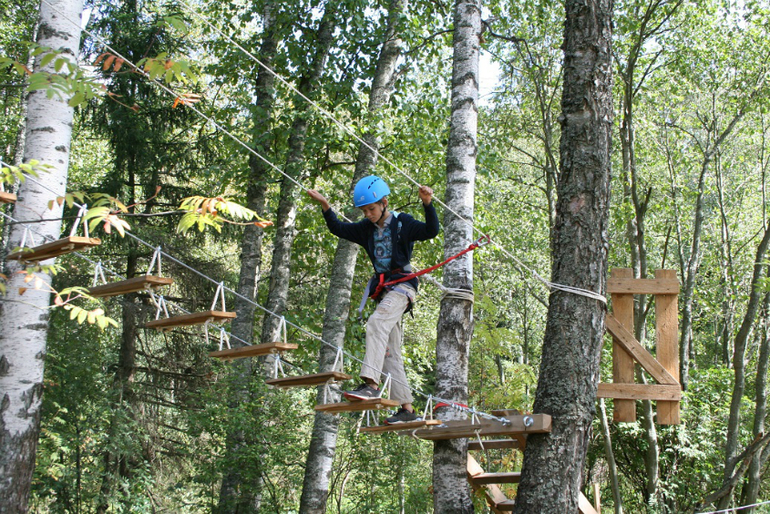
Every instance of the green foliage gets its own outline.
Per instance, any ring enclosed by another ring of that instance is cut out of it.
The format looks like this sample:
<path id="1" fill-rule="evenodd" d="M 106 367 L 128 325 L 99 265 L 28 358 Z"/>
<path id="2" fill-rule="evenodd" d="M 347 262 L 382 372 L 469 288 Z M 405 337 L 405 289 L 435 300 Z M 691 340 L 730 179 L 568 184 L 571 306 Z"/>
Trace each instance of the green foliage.
<path id="1" fill-rule="evenodd" d="M 183 198 L 180 209 L 188 212 L 180 219 L 177 232 L 184 233 L 195 225 L 201 233 L 207 227 L 213 227 L 220 233 L 225 223 L 237 223 L 221 216 L 226 215 L 238 220 L 243 220 L 263 228 L 273 224 L 259 216 L 256 212 L 226 198 L 222 197 L 209 198 L 198 196 Z M 250 221 L 255 219 L 258 221 Z"/>

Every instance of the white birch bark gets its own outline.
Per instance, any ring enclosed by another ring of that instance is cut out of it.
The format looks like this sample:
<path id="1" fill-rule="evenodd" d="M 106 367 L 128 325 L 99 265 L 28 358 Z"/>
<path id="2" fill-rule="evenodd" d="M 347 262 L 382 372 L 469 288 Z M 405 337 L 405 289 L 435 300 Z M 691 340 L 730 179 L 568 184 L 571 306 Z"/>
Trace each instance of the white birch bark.
<path id="1" fill-rule="evenodd" d="M 30 289 L 20 296 L 19 289 L 30 286 L 18 272 L 24 268 L 17 261 L 8 262 L 8 293 L 3 300 L 0 315 L 0 440 L 0 512 L 26 512 L 27 508 L 40 426 L 40 413 L 50 297 L 50 276 L 39 272 L 43 284 L 40 289 Z M 52 220 L 32 226 L 39 244 L 46 238 L 57 240 L 60 236 L 62 208 L 56 207 L 49 211 L 47 203 L 57 195 L 64 195 L 66 189 L 73 111 L 67 104 L 67 99 L 48 99 L 45 91 L 35 91 L 29 95 L 24 162 L 34 159 L 53 167 L 40 178 L 54 193 L 31 181 L 25 182 L 20 188 L 13 216 L 19 220 Z M 68 20 L 80 20 L 82 0 L 51 0 L 42 3 L 39 16 L 38 44 L 60 51 L 73 62 L 77 59 L 81 27 Z M 10 233 L 10 247 L 20 246 L 26 225 L 16 223 Z M 35 70 L 55 72 L 52 68 L 40 70 L 38 57 Z"/>
<path id="2" fill-rule="evenodd" d="M 444 253 L 446 258 L 459 252 L 474 239 L 472 226 L 466 220 L 473 220 L 476 166 L 480 36 L 481 32 L 481 8 L 479 0 L 456 0 L 454 10 L 453 64 L 450 130 L 446 159 L 447 183 L 445 202 L 454 213 L 447 210 L 444 217 Z M 445 296 L 441 303 L 437 332 L 436 359 L 436 396 L 461 403 L 467 403 L 468 391 L 468 356 L 473 327 L 473 304 L 471 300 Z M 435 442 L 434 447 L 433 470 L 434 513 L 474 512 L 466 475 L 467 455 L 467 439 Z M 444 266 L 444 285 L 449 288 L 473 291 L 473 263 L 470 253 Z M 461 418 L 466 415 L 444 407 L 438 414 L 442 420 Z"/>
<path id="3" fill-rule="evenodd" d="M 324 514 L 326 509 L 336 447 L 339 417 L 317 411 L 306 463 L 302 494 L 300 502 L 300 512 L 310 514 Z M 342 347 L 346 330 L 346 324 L 350 307 L 350 294 L 359 246 L 344 240 L 340 240 L 334 258 L 327 297 L 322 336 L 324 340 L 338 347 Z M 379 54 L 367 110 L 372 113 L 382 108 L 389 101 L 397 75 L 396 66 L 402 51 L 402 41 L 400 35 L 400 21 L 407 0 L 390 0 L 386 38 Z M 379 141 L 375 134 L 369 133 L 364 138 L 369 146 L 360 145 L 351 190 L 351 199 L 353 186 L 359 179 L 371 173 L 377 161 L 377 154 L 373 151 L 379 147 Z M 330 371 L 336 357 L 334 349 L 325 345 L 320 349 L 319 366 L 320 371 Z M 323 400 L 323 391 L 321 387 L 316 398 L 320 404 Z M 339 397 L 335 389 L 333 398 L 326 398 L 329 402 L 338 401 Z"/>

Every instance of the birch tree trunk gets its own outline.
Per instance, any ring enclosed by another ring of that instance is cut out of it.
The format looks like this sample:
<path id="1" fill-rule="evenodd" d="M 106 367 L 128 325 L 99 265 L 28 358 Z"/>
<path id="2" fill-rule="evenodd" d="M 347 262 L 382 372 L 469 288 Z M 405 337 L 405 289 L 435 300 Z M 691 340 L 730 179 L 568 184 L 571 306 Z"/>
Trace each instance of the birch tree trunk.
<path id="1" fill-rule="evenodd" d="M 552 276 L 553 282 L 582 288 L 604 294 L 606 290 L 610 185 L 610 155 L 612 120 L 612 69 L 611 64 L 612 2 L 608 0 L 567 0 L 564 38 L 565 70 L 562 103 L 561 173 L 559 182 Z M 594 414 L 606 305 L 583 296 L 557 291 L 551 293 L 534 412 L 553 415 L 553 426 L 551 434 L 529 435 L 514 513 L 576 512 L 588 442 Z"/>
<path id="2" fill-rule="evenodd" d="M 16 261 L 8 263 L 8 292 L 3 301 L 0 316 L 0 450 L 0 510 L 4 513 L 27 512 L 39 433 L 48 317 L 50 275 L 37 272 L 44 284 L 40 289 L 29 289 L 21 296 L 18 289 L 29 286 L 18 272 L 25 268 Z M 31 181 L 26 181 L 19 190 L 14 216 L 19 221 L 48 219 L 52 221 L 34 224 L 35 237 L 41 244 L 45 238 L 58 239 L 60 235 L 62 209 L 57 206 L 49 210 L 47 204 L 56 195 L 65 195 L 73 113 L 66 100 L 48 99 L 45 90 L 29 93 L 24 161 L 36 159 L 53 167 L 40 178 L 55 194 Z M 52 0 L 41 4 L 39 19 L 38 44 L 60 51 L 71 62 L 77 62 L 81 28 L 67 20 L 80 20 L 82 0 Z M 10 247 L 20 246 L 26 225 L 15 224 L 10 233 Z M 55 73 L 52 64 L 41 70 L 39 66 L 41 55 L 36 59 L 36 70 Z"/>
<path id="3" fill-rule="evenodd" d="M 300 501 L 300 512 L 310 514 L 325 514 L 338 433 L 339 417 L 317 411 L 306 462 L 302 494 Z M 331 273 L 329 290 L 327 296 L 322 335 L 323 340 L 337 347 L 343 346 L 350 306 L 350 295 L 359 245 L 340 239 L 336 250 Z M 368 110 L 373 114 L 388 103 L 397 78 L 396 65 L 402 51 L 401 20 L 407 0 L 390 0 L 386 36 L 379 54 L 369 99 Z M 362 138 L 368 144 L 359 146 L 355 170 L 350 190 L 351 198 L 354 185 L 359 179 L 372 173 L 377 161 L 376 151 L 379 147 L 379 138 L 371 131 Z M 331 371 L 337 352 L 327 345 L 321 345 L 319 357 L 319 371 Z M 322 403 L 324 392 L 322 387 L 318 389 L 317 403 Z M 334 398 L 327 398 L 327 401 L 339 401 L 339 392 L 334 388 Z M 347 215 L 352 219 L 354 210 Z"/>
<path id="4" fill-rule="evenodd" d="M 476 167 L 480 37 L 481 31 L 481 6 L 479 0 L 455 0 L 454 12 L 453 59 L 450 128 L 446 159 L 447 181 L 445 202 L 456 214 L 447 210 L 444 217 L 444 250 L 445 258 L 455 254 L 467 246 L 474 238 L 472 226 L 466 220 L 473 221 Z M 470 343 L 473 331 L 473 301 L 463 298 L 447 295 L 442 299 L 437 329 L 436 358 L 436 396 L 461 403 L 467 403 L 468 391 L 468 360 Z M 467 459 L 467 439 L 454 439 L 434 443 L 433 472 L 434 513 L 457 513 L 474 512 L 466 475 Z M 471 253 L 444 266 L 444 286 L 450 288 L 473 292 L 473 262 Z M 442 421 L 466 416 L 444 407 L 438 414 Z"/>
<path id="5" fill-rule="evenodd" d="M 254 225 L 246 225 L 241 244 L 241 265 L 237 290 L 240 296 L 235 297 L 234 307 L 237 317 L 231 322 L 231 332 L 233 336 L 233 346 L 242 346 L 240 341 L 253 342 L 255 307 L 249 300 L 255 300 L 262 257 L 263 229 Z M 249 487 L 244 487 L 245 474 L 241 466 L 234 465 L 243 453 L 246 446 L 246 434 L 243 427 L 230 427 L 227 438 L 226 460 L 230 463 L 221 482 L 218 509 L 222 514 L 236 511 L 244 513 L 255 512 L 258 508 L 258 500 Z M 269 154 L 271 142 L 269 132 L 274 100 L 274 76 L 260 66 L 255 83 L 256 99 L 253 121 L 255 149 L 262 155 Z M 276 17 L 280 2 L 268 0 L 265 4 L 262 21 L 264 30 L 260 47 L 260 60 L 267 66 L 271 66 L 276 54 L 279 36 Z M 251 154 L 249 160 L 250 174 L 247 188 L 247 206 L 260 214 L 265 211 L 267 165 Z M 234 362 L 229 386 L 230 408 L 236 409 L 243 399 L 249 396 L 248 387 L 252 370 L 251 360 L 246 359 Z"/>

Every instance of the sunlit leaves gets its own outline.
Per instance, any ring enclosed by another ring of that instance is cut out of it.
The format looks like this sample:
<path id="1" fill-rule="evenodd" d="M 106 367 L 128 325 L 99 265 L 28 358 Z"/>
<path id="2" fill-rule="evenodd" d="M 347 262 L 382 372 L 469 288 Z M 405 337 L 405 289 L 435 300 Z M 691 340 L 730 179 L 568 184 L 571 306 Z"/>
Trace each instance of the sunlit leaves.
<path id="1" fill-rule="evenodd" d="M 201 232 L 209 226 L 220 232 L 224 223 L 245 224 L 253 224 L 264 228 L 273 224 L 260 216 L 256 212 L 226 198 L 222 197 L 215 197 L 211 198 L 199 196 L 193 196 L 184 199 L 179 208 L 187 212 L 178 223 L 177 232 L 184 233 L 194 226 Z"/>

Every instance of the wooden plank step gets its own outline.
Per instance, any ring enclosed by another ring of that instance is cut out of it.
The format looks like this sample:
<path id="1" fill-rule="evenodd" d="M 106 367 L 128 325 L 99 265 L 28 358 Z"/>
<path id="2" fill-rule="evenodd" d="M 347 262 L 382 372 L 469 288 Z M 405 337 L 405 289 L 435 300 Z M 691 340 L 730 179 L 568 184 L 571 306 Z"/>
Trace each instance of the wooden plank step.
<path id="1" fill-rule="evenodd" d="M 515 500 L 511 499 L 509 499 L 495 504 L 495 508 L 500 511 L 505 512 L 509 512 L 513 511 L 515 503 Z"/>
<path id="2" fill-rule="evenodd" d="M 390 425 L 381 425 L 369 427 L 363 427 L 359 429 L 359 432 L 366 433 L 379 433 L 386 432 L 410 430 L 427 426 L 437 425 L 443 423 L 439 420 L 418 420 L 420 421 L 415 421 Z"/>
<path id="3" fill-rule="evenodd" d="M 207 321 L 227 321 L 236 317 L 236 312 L 218 311 L 202 311 L 204 312 L 193 313 L 155 320 L 149 322 L 144 325 L 147 328 L 168 329 L 183 326 L 189 326 L 203 324 Z"/>
<path id="4" fill-rule="evenodd" d="M 273 353 L 294 350 L 298 348 L 297 344 L 278 342 L 270 342 L 257 345 L 253 345 L 210 352 L 208 356 L 224 360 L 231 360 L 241 358 L 269 355 Z"/>
<path id="5" fill-rule="evenodd" d="M 597 398 L 627 399 L 636 400 L 680 401 L 682 397 L 681 385 L 659 384 L 636 384 L 614 383 L 598 383 Z"/>
<path id="6" fill-rule="evenodd" d="M 101 244 L 101 240 L 97 238 L 92 238 L 77 236 L 71 236 L 66 238 L 43 244 L 30 249 L 26 249 L 9 254 L 7 259 L 11 260 L 30 261 L 36 262 L 45 260 L 69 253 L 89 248 L 93 246 L 97 246 Z"/>
<path id="7" fill-rule="evenodd" d="M 17 197 L 15 194 L 6 192 L 0 192 L 0 203 L 15 203 L 17 199 Z"/>
<path id="8" fill-rule="evenodd" d="M 342 412 L 359 412 L 369 410 L 377 410 L 393 408 L 401 405 L 398 401 L 385 398 L 374 398 L 374 399 L 351 402 L 343 402 L 337 403 L 316 405 L 314 410 L 334 414 Z"/>
<path id="9" fill-rule="evenodd" d="M 498 486 L 493 484 L 481 485 L 475 484 L 470 477 L 484 473 L 483 469 L 471 455 L 467 455 L 467 461 L 466 470 L 469 482 L 474 492 L 478 491 L 482 492 L 492 512 L 497 513 L 501 512 L 495 506 L 508 500 L 506 496 Z"/>
<path id="10" fill-rule="evenodd" d="M 333 371 L 308 375 L 284 377 L 266 380 L 266 384 L 281 388 L 312 386 L 322 385 L 330 381 L 339 382 L 351 379 L 352 376 L 341 372 Z"/>
<path id="11" fill-rule="evenodd" d="M 530 415 L 522 415 L 504 416 L 511 423 L 507 425 L 495 420 L 484 420 L 480 423 L 473 424 L 469 421 L 455 421 L 447 422 L 441 425 L 418 430 L 413 433 L 416 437 L 427 440 L 442 440 L 460 438 L 471 438 L 487 436 L 518 436 L 533 433 L 546 433 L 551 431 L 551 416 L 544 414 L 532 414 Z M 528 417 L 529 426 L 525 426 L 525 421 Z"/>
<path id="12" fill-rule="evenodd" d="M 639 279 L 631 278 L 611 277 L 607 279 L 607 294 L 650 294 L 654 295 L 661 294 L 679 294 L 680 290 L 680 285 L 678 279 L 674 278 Z"/>
<path id="13" fill-rule="evenodd" d="M 483 445 L 477 440 L 468 441 L 468 450 L 477 451 L 484 449 L 496 449 L 519 448 L 519 441 L 512 439 L 492 439 L 488 440 L 482 440 Z"/>
<path id="14" fill-rule="evenodd" d="M 470 478 L 470 480 L 479 485 L 492 484 L 508 484 L 519 483 L 521 476 L 521 472 L 500 472 L 498 473 L 481 473 Z"/>
<path id="15" fill-rule="evenodd" d="M 88 294 L 94 297 L 108 297 L 137 292 L 145 290 L 158 288 L 162 286 L 173 284 L 173 279 L 169 278 L 147 275 L 143 275 L 126 280 L 118 281 L 89 288 Z"/>

